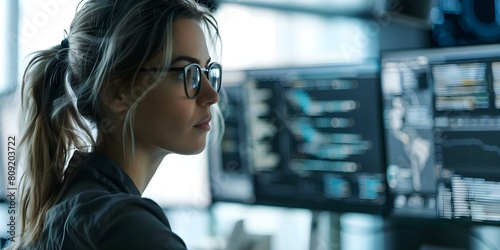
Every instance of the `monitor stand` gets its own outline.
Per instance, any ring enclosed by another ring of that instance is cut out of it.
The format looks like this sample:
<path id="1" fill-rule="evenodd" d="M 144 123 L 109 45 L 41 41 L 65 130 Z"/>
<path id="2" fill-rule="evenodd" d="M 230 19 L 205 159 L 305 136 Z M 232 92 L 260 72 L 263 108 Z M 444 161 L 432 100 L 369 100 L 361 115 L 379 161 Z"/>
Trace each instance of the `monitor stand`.
<path id="1" fill-rule="evenodd" d="M 236 249 L 241 250 L 271 250 L 271 235 L 257 235 L 248 233 L 244 228 L 244 221 L 239 219 L 236 223 L 231 234 L 228 239 L 225 249 L 228 250 L 232 250 Z"/>
<path id="2" fill-rule="evenodd" d="M 310 237 L 310 241 L 309 250 L 340 250 L 340 214 L 331 212 L 319 211 L 312 211 L 311 228 Z"/>

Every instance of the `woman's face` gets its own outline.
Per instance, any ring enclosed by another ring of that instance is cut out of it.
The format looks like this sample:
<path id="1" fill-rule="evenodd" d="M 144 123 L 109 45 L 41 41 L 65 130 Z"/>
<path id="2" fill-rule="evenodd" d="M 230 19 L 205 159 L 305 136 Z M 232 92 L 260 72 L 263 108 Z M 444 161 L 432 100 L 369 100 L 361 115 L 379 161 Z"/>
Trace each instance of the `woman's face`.
<path id="1" fill-rule="evenodd" d="M 181 71 L 170 71 L 166 76 L 155 88 L 148 92 L 143 99 L 139 101 L 134 120 L 135 146 L 147 152 L 161 152 L 185 154 L 195 154 L 200 152 L 205 148 L 207 134 L 210 129 L 208 123 L 211 119 L 210 106 L 218 102 L 220 96 L 211 86 L 207 78 L 203 74 L 200 92 L 195 99 L 190 99 L 185 95 L 184 84 Z M 204 69 L 210 61 L 210 57 L 203 32 L 199 23 L 192 19 L 179 19 L 173 23 L 173 54 L 171 67 L 183 67 L 192 63 L 198 63 Z M 145 67 L 159 67 L 159 60 L 154 58 L 146 63 Z M 142 81 L 151 81 L 153 76 L 144 71 Z"/>

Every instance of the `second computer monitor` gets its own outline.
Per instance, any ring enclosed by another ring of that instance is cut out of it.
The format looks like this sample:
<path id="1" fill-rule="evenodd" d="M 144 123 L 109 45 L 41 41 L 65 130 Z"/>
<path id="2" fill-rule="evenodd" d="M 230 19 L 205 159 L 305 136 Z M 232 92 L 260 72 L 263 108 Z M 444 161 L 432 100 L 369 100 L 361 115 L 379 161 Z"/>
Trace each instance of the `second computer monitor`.
<path id="1" fill-rule="evenodd" d="M 488 223 L 499 223 L 500 217 L 500 46 L 496 45 L 387 52 L 382 54 L 381 76 L 384 104 L 384 114 L 387 148 L 387 173 L 389 189 L 394 198 L 391 203 L 393 216 L 436 219 Z"/>
<path id="2" fill-rule="evenodd" d="M 239 166 L 238 173 L 251 173 L 254 193 L 252 202 L 259 204 L 315 209 L 320 210 L 379 213 L 384 212 L 387 207 L 387 196 L 382 128 L 382 118 L 378 65 L 375 61 L 358 64 L 252 70 L 244 71 L 245 76 L 240 85 L 226 87 L 227 98 L 237 110 L 232 113 L 223 142 L 224 146 L 233 145 L 223 151 L 221 164 Z M 233 168 L 234 181 L 244 175 L 235 175 Z"/>

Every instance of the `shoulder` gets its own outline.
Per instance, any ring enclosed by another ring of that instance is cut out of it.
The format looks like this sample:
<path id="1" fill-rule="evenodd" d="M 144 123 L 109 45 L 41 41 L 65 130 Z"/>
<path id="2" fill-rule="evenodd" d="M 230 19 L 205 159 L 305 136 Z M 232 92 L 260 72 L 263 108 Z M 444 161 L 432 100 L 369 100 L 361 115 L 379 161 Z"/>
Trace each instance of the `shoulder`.
<path id="1" fill-rule="evenodd" d="M 68 226 L 67 232 L 72 232 L 79 237 L 87 239 L 92 239 L 92 244 L 98 249 L 187 249 L 183 242 L 177 235 L 173 233 L 166 217 L 162 209 L 152 200 L 128 194 L 120 193 L 110 193 L 93 191 L 79 194 L 66 202 L 73 203 L 67 218 Z"/>

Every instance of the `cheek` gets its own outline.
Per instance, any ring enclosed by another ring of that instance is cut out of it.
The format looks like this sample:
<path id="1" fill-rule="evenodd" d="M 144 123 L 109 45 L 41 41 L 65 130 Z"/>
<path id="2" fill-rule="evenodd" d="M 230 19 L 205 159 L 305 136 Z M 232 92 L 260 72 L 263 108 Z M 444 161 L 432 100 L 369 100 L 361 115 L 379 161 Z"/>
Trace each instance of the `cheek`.
<path id="1" fill-rule="evenodd" d="M 139 104 L 136 110 L 135 120 L 136 122 L 137 128 L 144 132 L 158 136 L 161 134 L 172 136 L 183 134 L 183 130 L 189 129 L 194 109 L 194 101 L 185 98 L 184 89 L 172 87 L 171 88 L 161 87 L 152 90 L 148 94 Z"/>
<path id="2" fill-rule="evenodd" d="M 157 105 L 162 105 L 162 107 L 158 107 L 158 111 L 153 116 L 153 121 L 158 120 L 156 121 L 161 121 L 159 126 L 165 126 L 171 128 L 169 129 L 177 130 L 177 134 L 181 132 L 179 130 L 183 130 L 188 128 L 191 120 L 192 114 L 192 109 L 190 104 L 178 101 L 174 102 L 161 102 Z M 176 133 L 176 130 L 171 132 Z"/>

